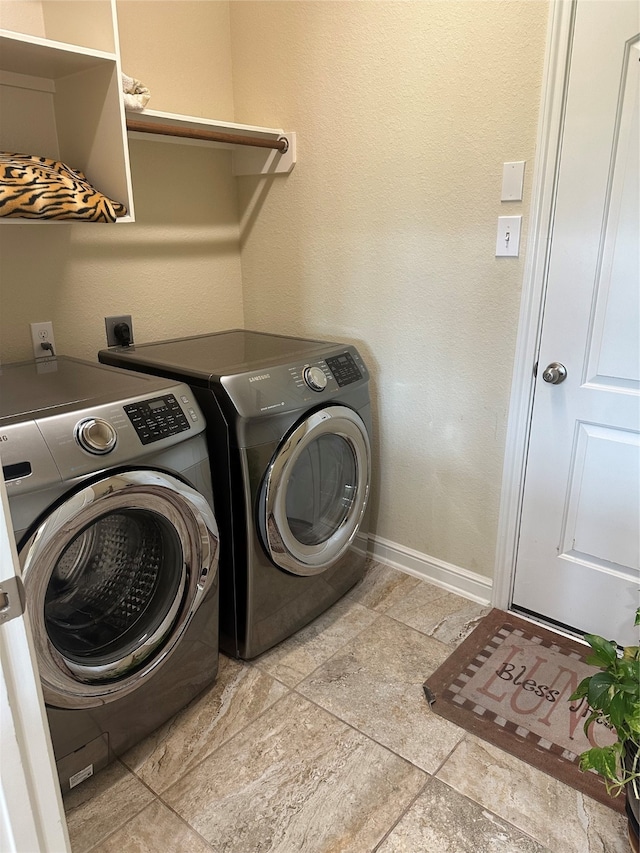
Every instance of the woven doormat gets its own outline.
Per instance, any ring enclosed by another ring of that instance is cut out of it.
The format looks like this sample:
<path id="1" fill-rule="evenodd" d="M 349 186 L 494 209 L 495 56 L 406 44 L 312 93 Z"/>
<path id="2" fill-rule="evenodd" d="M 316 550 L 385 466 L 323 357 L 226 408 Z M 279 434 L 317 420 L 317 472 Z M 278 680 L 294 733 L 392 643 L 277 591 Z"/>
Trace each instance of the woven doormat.
<path id="1" fill-rule="evenodd" d="M 424 685 L 435 696 L 432 711 L 617 811 L 624 812 L 624 796 L 614 798 L 608 795 L 602 777 L 592 772 L 580 772 L 578 765 L 578 754 L 594 745 L 603 746 L 615 741 L 615 736 L 606 726 L 591 724 L 588 739 L 582 728 L 589 711 L 586 703 L 569 702 L 568 698 L 583 678 L 597 670 L 584 662 L 590 648 L 500 610 L 493 609 Z"/>

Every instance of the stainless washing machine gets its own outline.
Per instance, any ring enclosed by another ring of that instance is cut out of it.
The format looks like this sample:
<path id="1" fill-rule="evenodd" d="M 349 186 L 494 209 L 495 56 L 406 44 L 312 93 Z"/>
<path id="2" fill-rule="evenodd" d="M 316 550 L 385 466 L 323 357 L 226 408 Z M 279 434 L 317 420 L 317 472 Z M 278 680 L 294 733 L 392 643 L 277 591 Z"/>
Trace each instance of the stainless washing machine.
<path id="1" fill-rule="evenodd" d="M 218 663 L 218 529 L 212 509 L 211 481 L 203 416 L 187 385 L 62 357 L 39 363 L 8 364 L 0 367 L 0 452 L 24 586 L 28 618 L 32 632 L 63 795 L 163 723 L 216 678 Z"/>
<path id="2" fill-rule="evenodd" d="M 205 414 L 214 484 L 214 504 L 221 535 L 220 645 L 225 652 L 241 658 L 253 658 L 309 623 L 350 589 L 363 574 L 368 539 L 367 514 L 371 472 L 369 374 L 355 346 L 240 330 L 105 350 L 99 352 L 101 362 L 168 377 L 188 383 Z"/>

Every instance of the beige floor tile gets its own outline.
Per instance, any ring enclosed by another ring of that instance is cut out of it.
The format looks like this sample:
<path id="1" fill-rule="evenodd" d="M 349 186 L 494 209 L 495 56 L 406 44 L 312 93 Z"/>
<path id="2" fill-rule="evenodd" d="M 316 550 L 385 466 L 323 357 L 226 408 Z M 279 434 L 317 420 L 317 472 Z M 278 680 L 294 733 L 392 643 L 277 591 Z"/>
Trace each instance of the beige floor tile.
<path id="1" fill-rule="evenodd" d="M 157 800 L 146 808 L 134 818 L 96 847 L 92 848 L 91 853 L 211 853 L 211 848 L 201 837 L 169 809 Z"/>
<path id="2" fill-rule="evenodd" d="M 469 735 L 456 749 L 438 773 L 438 777 L 454 788 L 536 839 L 555 853 L 629 853 L 629 843 L 626 837 L 626 821 L 622 816 L 497 748 Z"/>
<path id="3" fill-rule="evenodd" d="M 425 774 L 299 696 L 291 693 L 271 708 L 261 718 L 223 746 L 163 795 L 163 799 L 220 853 L 348 853 L 370 853 L 412 801 L 425 782 Z"/>
<path id="4" fill-rule="evenodd" d="M 377 614 L 349 599 L 342 599 L 310 624 L 268 652 L 256 659 L 256 665 L 292 688 L 339 650 L 344 645 L 377 618 Z"/>
<path id="5" fill-rule="evenodd" d="M 160 792 L 174 783 L 185 773 L 258 716 L 287 692 L 287 688 L 253 666 L 221 655 L 218 675 L 215 683 L 168 722 L 126 753 L 121 760 L 155 791 Z"/>
<path id="6" fill-rule="evenodd" d="M 115 761 L 93 777 L 83 782 L 65 798 L 64 803 L 71 844 L 73 853 L 83 853 L 98 843 L 137 814 L 154 799 L 154 795 L 126 768 L 120 762 Z"/>
<path id="7" fill-rule="evenodd" d="M 554 853 L 517 829 L 451 789 L 436 779 L 431 779 L 409 810 L 378 849 L 376 853 L 450 853 Z"/>
<path id="8" fill-rule="evenodd" d="M 451 648 L 382 614 L 374 623 L 298 686 L 298 691 L 377 741 L 429 773 L 433 773 L 465 733 L 453 724 L 433 714 L 425 700 L 422 685 L 429 675 L 445 660 Z"/>
<path id="9" fill-rule="evenodd" d="M 395 603 L 401 600 L 422 583 L 420 580 L 375 561 L 369 561 L 363 579 L 349 592 L 347 597 L 368 608 L 380 612 L 384 612 Z"/>
<path id="10" fill-rule="evenodd" d="M 249 664 L 222 657 L 217 683 L 125 757 L 140 779 L 118 761 L 74 790 L 65 803 L 74 853 L 183 853 L 341 853 L 629 853 L 625 818 L 431 713 L 421 687 L 472 625 L 479 612 L 465 599 L 374 562 L 362 582 L 327 613 L 272 652 Z"/>
<path id="11" fill-rule="evenodd" d="M 410 595 L 404 598 L 386 611 L 387 615 L 399 620 L 412 627 L 439 640 L 448 645 L 458 645 L 476 626 L 487 613 L 491 610 L 491 606 L 484 606 L 426 583 L 421 583 Z"/>

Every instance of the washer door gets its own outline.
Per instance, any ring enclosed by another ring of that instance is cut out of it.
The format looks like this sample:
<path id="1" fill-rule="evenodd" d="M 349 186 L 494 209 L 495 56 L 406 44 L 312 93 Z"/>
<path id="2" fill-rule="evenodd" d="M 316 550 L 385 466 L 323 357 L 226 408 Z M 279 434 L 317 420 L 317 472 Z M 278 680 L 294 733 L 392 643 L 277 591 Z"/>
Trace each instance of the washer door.
<path id="1" fill-rule="evenodd" d="M 259 526 L 265 548 L 276 565 L 298 575 L 308 576 L 320 573 L 335 563 L 345 552 L 354 538 L 362 521 L 368 499 L 370 482 L 370 444 L 366 426 L 358 414 L 345 406 L 331 406 L 312 413 L 287 435 L 273 458 L 264 479 L 259 509 Z"/>
<path id="2" fill-rule="evenodd" d="M 217 526 L 211 509 L 203 496 L 173 476 L 158 471 L 136 470 L 114 474 L 82 488 L 54 509 L 19 550 L 27 603 L 45 699 L 51 706 L 75 708 L 97 706 L 122 697 L 148 678 L 172 653 L 212 584 L 217 583 Z"/>

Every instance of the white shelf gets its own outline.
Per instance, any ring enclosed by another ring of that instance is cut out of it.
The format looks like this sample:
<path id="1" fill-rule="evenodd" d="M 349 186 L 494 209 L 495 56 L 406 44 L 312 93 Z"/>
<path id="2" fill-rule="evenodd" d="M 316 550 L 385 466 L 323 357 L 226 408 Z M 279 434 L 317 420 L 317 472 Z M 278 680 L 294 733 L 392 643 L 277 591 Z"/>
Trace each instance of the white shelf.
<path id="1" fill-rule="evenodd" d="M 129 139 L 144 139 L 184 145 L 202 145 L 230 149 L 233 175 L 273 175 L 290 173 L 296 161 L 296 134 L 277 129 L 149 110 L 124 112 L 121 73 L 116 24 L 116 0 L 77 0 L 66 2 L 0 0 L 4 29 L 0 29 L 0 150 L 57 159 L 82 172 L 96 189 L 126 206 L 128 213 L 118 223 L 135 221 L 129 157 Z M 1 223 L 53 224 L 47 219 L 0 218 Z M 127 120 L 144 125 L 128 132 Z M 184 133 L 200 135 L 207 139 L 185 138 Z"/>
<path id="2" fill-rule="evenodd" d="M 91 47 L 54 40 L 37 35 L 15 31 L 0 30 L 0 148 L 6 151 L 51 158 L 83 172 L 94 187 L 108 197 L 125 205 L 129 213 L 118 222 L 134 220 L 128 149 L 122 101 L 119 61 L 117 54 Z M 49 220 L 6 217 L 1 220 L 3 224 L 51 224 Z M 103 43 L 114 42 L 113 34 L 106 33 Z M 103 11 L 107 7 L 99 3 L 97 8 Z"/>
<path id="3" fill-rule="evenodd" d="M 55 80 L 93 68 L 107 61 L 116 62 L 116 55 L 90 49 L 86 49 L 73 45 L 0 29 L 0 70 L 14 74 L 45 78 Z"/>

